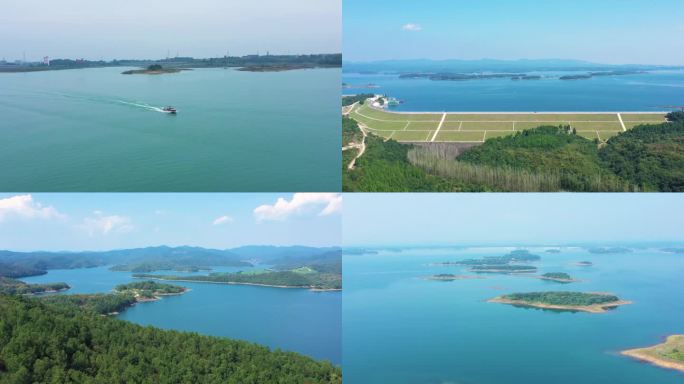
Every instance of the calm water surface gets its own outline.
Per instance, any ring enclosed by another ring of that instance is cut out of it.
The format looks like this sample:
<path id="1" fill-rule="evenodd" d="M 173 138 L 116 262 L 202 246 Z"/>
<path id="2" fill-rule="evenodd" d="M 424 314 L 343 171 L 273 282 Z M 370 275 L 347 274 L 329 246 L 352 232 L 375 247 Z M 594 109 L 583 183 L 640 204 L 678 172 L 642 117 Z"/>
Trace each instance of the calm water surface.
<path id="1" fill-rule="evenodd" d="M 155 75 L 122 75 L 123 67 L 24 73 L 0 73 L 0 191 L 340 191 L 339 69 L 320 69 L 265 73 L 242 72 L 232 69 L 200 69 L 173 74 Z M 157 108 L 173 104 L 179 111 L 177 116 L 161 113 Z"/>
<path id="2" fill-rule="evenodd" d="M 380 85 L 379 89 L 343 89 L 344 94 L 365 93 L 379 93 L 398 98 L 406 102 L 392 109 L 399 111 L 520 111 L 524 112 L 543 111 L 663 111 L 665 106 L 684 106 L 684 71 L 657 71 L 648 73 L 631 75 L 595 77 L 588 80 L 569 80 L 563 81 L 551 78 L 539 80 L 513 81 L 509 79 L 499 79 L 456 81 L 434 81 L 427 79 L 399 79 L 396 74 L 376 74 L 368 75 L 349 73 L 343 74 L 343 81 L 349 84 L 362 85 L 370 83 Z M 543 76 L 557 76 L 561 73 L 534 72 Z"/>
<path id="3" fill-rule="evenodd" d="M 328 360 L 336 364 L 341 364 L 341 314 L 342 296 L 340 292 L 313 292 L 301 289 L 283 289 L 263 287 L 177 282 L 168 282 L 192 289 L 184 295 L 166 297 L 158 301 L 138 304 L 126 310 L 117 317 L 121 319 L 144 325 L 150 325 L 161 328 L 197 332 L 203 334 L 245 340 L 284 350 L 295 351 L 315 358 Z M 110 292 L 116 285 L 140 280 L 131 278 L 131 273 L 109 271 L 107 266 L 89 269 L 53 270 L 45 275 L 21 279 L 30 283 L 64 281 L 73 287 L 63 294 Z M 216 267 L 215 272 L 232 272 L 246 268 Z"/>
<path id="4" fill-rule="evenodd" d="M 463 267 L 428 266 L 429 263 L 473 257 L 503 255 L 511 249 L 482 248 L 463 250 L 450 249 L 408 250 L 399 253 L 383 252 L 377 255 L 345 256 L 344 263 L 343 357 L 346 383 L 477 384 L 549 384 L 605 383 L 638 384 L 650 383 L 667 384 L 683 383 L 684 377 L 682 373 L 644 364 L 618 354 L 619 350 L 656 344 L 669 334 L 684 333 L 684 302 L 680 299 L 684 288 L 684 257 L 653 250 L 611 255 L 594 255 L 579 249 L 564 249 L 561 254 L 545 254 L 542 249 L 530 249 L 543 257 L 537 264 L 540 273 L 555 271 L 566 272 L 583 282 L 562 284 L 521 276 L 489 275 L 487 279 L 444 282 L 424 280 L 420 277 L 440 273 L 468 274 Z M 485 302 L 489 298 L 508 293 L 541 290 L 608 291 L 635 303 L 601 314 L 560 312 L 521 308 Z M 594 261 L 594 267 L 580 267 L 572 264 L 584 260 Z"/>

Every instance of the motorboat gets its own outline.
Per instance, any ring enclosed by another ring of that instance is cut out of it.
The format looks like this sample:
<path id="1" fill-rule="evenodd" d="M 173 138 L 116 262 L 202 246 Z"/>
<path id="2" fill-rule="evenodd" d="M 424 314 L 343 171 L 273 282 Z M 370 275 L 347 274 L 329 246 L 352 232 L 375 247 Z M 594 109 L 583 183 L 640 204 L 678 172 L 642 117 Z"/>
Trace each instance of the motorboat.
<path id="1" fill-rule="evenodd" d="M 161 111 L 172 114 L 176 114 L 177 112 L 177 110 L 173 107 L 171 106 L 167 106 L 161 109 L 163 110 Z"/>

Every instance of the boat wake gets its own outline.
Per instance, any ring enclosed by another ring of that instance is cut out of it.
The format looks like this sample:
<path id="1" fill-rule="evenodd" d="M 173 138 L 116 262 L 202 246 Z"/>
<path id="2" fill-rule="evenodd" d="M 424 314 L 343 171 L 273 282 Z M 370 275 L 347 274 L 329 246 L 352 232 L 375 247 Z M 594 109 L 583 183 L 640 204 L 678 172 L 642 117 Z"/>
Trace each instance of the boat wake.
<path id="1" fill-rule="evenodd" d="M 122 100 L 118 100 L 119 103 L 136 107 L 152 111 L 163 113 L 167 113 L 169 112 L 164 110 L 164 109 L 146 104 L 145 104 L 130 102 Z"/>
<path id="2" fill-rule="evenodd" d="M 139 102 L 134 102 L 110 97 L 73 93 L 51 92 L 45 92 L 46 95 L 61 97 L 81 102 L 88 102 L 104 104 L 124 105 L 150 111 L 162 113 L 170 113 L 172 112 L 163 108 Z"/>

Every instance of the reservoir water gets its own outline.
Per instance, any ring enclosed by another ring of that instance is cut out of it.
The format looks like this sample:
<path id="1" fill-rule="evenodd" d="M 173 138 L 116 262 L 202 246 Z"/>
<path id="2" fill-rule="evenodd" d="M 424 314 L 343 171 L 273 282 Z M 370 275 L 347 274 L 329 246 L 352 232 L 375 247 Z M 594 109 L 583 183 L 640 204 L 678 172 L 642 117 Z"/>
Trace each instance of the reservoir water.
<path id="1" fill-rule="evenodd" d="M 397 74 L 371 74 L 343 73 L 343 79 L 345 83 L 357 86 L 375 84 L 380 87 L 371 89 L 356 88 L 343 90 L 343 94 L 370 93 L 377 93 L 403 100 L 404 104 L 391 108 L 397 111 L 471 111 L 480 112 L 503 111 L 507 112 L 562 111 L 657 111 L 670 110 L 666 106 L 684 106 L 684 71 L 673 70 L 618 76 L 602 76 L 584 80 L 560 80 L 556 78 L 546 78 L 539 80 L 522 80 L 514 81 L 508 78 L 479 80 L 455 81 L 435 81 L 427 79 L 400 79 Z M 558 76 L 562 73 L 546 72 L 531 72 L 543 76 Z M 564 71 L 563 75 L 572 74 Z"/>
<path id="2" fill-rule="evenodd" d="M 538 248 L 526 248 L 543 257 L 536 265 L 540 272 L 566 272 L 582 282 L 563 284 L 522 276 L 488 275 L 486 279 L 461 280 L 449 282 L 423 280 L 425 276 L 441 273 L 470 274 L 464 268 L 456 266 L 429 266 L 430 263 L 507 254 L 512 248 L 473 248 L 469 249 L 406 249 L 401 252 L 381 252 L 375 255 L 346 255 L 344 261 L 344 284 L 343 339 L 345 383 L 358 384 L 388 383 L 435 384 L 549 384 L 605 383 L 638 384 L 650 383 L 667 384 L 683 383 L 684 374 L 636 361 L 618 354 L 621 350 L 658 344 L 667 334 L 684 334 L 684 301 L 680 299 L 684 288 L 681 272 L 684 268 L 684 257 L 649 249 L 619 254 L 592 254 L 580 248 L 564 248 L 560 254 L 549 254 Z M 560 312 L 521 308 L 486 302 L 490 298 L 508 293 L 559 290 L 611 292 L 634 303 L 600 314 Z M 592 260 L 593 267 L 574 266 L 574 262 Z"/>
<path id="3" fill-rule="evenodd" d="M 140 303 L 122 312 L 118 318 L 143 325 L 149 325 L 165 329 L 196 332 L 202 334 L 244 340 L 283 350 L 298 352 L 317 359 L 324 359 L 341 365 L 341 314 L 342 296 L 340 292 L 313 292 L 308 290 L 232 285 L 174 282 L 169 283 L 190 288 L 190 292 L 177 296 L 169 296 L 154 302 Z M 109 271 L 107 266 L 87 269 L 52 270 L 46 275 L 29 277 L 20 279 L 32 283 L 62 281 L 73 287 L 62 294 L 110 292 L 116 285 L 140 280 L 131 278 L 131 273 Z M 216 267 L 215 272 L 232 272 L 246 268 Z"/>
<path id="4" fill-rule="evenodd" d="M 261 73 L 219 68 L 194 70 L 162 75 L 121 75 L 128 68 L 117 67 L 21 73 L 0 73 L 0 190 L 5 191 L 300 191 L 340 191 L 339 69 L 319 69 Z M 179 110 L 176 116 L 161 113 L 158 109 L 171 104 Z"/>

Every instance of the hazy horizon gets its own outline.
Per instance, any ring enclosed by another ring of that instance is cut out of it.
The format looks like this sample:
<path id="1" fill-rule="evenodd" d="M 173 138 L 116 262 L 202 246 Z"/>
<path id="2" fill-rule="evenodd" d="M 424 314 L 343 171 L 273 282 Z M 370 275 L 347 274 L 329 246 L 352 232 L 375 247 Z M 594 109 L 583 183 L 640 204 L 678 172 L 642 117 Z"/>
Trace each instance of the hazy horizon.
<path id="1" fill-rule="evenodd" d="M 614 64 L 570 58 L 543 57 L 541 58 L 520 58 L 510 59 L 485 57 L 469 59 L 453 58 L 446 58 L 434 59 L 421 57 L 417 58 L 393 59 L 352 60 L 346 59 L 343 56 L 343 62 L 358 64 L 369 64 L 381 62 L 407 62 L 418 61 L 433 62 L 437 63 L 442 62 L 468 62 L 491 61 L 516 63 L 525 62 L 557 62 L 580 63 L 595 65 L 616 66 L 665 66 L 670 67 L 674 66 L 679 67 L 684 67 L 684 62 L 681 64 L 665 64 L 643 63 L 624 63 Z"/>
<path id="2" fill-rule="evenodd" d="M 344 246 L 369 247 L 462 244 L 497 244 L 514 246 L 526 244 L 551 245 L 581 243 L 609 244 L 622 243 L 678 243 L 684 241 L 679 225 L 684 209 L 684 197 L 675 194 L 545 193 L 508 194 L 504 193 L 468 193 L 446 194 L 442 193 L 400 194 L 375 193 L 371 194 L 349 194 L 345 196 L 345 207 L 342 221 Z"/>
<path id="3" fill-rule="evenodd" d="M 97 60 L 128 59 L 155 59 L 178 56 L 207 57 L 222 57 L 228 51 L 232 57 L 258 53 L 290 54 L 339 53 L 341 49 L 341 0 L 301 0 L 289 4 L 276 0 L 262 0 L 247 2 L 232 0 L 199 0 L 192 2 L 172 2 L 161 0 L 150 0 L 143 3 L 126 0 L 113 4 L 79 0 L 65 0 L 57 3 L 34 0 L 4 3 L 0 18 L 0 59 L 21 60 L 25 51 L 27 61 L 42 61 L 42 57 Z"/>
<path id="4" fill-rule="evenodd" d="M 401 59 L 471 59 L 485 58 L 509 60 L 554 58 L 586 61 L 607 64 L 664 65 L 684 65 L 684 41 L 677 37 L 684 35 L 684 24 L 677 22 L 684 13 L 680 3 L 674 0 L 662 0 L 655 7 L 653 2 L 642 0 L 621 1 L 617 0 L 596 1 L 583 0 L 567 3 L 538 0 L 522 0 L 514 2 L 503 0 L 478 1 L 474 0 L 435 0 L 428 4 L 403 0 L 378 0 L 373 2 L 345 1 L 343 12 L 344 37 L 343 41 L 345 60 L 355 62 Z"/>

